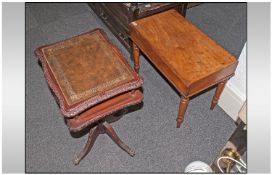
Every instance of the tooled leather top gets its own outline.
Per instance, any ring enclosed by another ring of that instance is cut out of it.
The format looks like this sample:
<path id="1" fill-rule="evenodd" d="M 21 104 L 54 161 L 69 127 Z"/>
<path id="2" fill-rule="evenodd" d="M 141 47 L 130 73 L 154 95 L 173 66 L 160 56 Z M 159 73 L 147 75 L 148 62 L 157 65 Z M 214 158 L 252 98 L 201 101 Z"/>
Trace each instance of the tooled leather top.
<path id="1" fill-rule="evenodd" d="M 42 63 L 48 81 L 52 88 L 59 98 L 60 102 L 64 103 L 62 108 L 65 115 L 68 116 L 72 116 L 81 111 L 97 103 L 114 95 L 139 86 L 141 84 L 138 76 L 129 66 L 120 53 L 118 49 L 113 46 L 108 40 L 102 30 L 97 29 L 75 37 L 70 39 L 46 46 L 40 47 L 36 52 Z M 73 111 L 73 107 L 80 106 L 82 102 L 85 102 L 82 110 L 76 110 L 72 113 L 68 113 Z M 123 87 L 120 91 L 120 86 L 126 84 L 130 87 Z M 89 99 L 89 105 L 85 101 Z"/>

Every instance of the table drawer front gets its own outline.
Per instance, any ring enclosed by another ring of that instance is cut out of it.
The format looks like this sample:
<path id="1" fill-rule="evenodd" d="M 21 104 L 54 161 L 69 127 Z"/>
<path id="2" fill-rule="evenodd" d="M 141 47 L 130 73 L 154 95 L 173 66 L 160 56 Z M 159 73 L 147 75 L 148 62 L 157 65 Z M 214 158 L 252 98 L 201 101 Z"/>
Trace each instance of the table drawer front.
<path id="1" fill-rule="evenodd" d="M 118 38 L 120 42 L 126 46 L 124 47 L 130 48 L 130 41 L 126 30 L 119 25 L 117 24 L 121 24 L 117 22 L 115 18 L 112 18 L 112 14 L 111 14 L 107 11 L 101 6 L 99 10 L 99 16 L 104 22 L 111 30 L 112 33 Z"/>
<path id="2" fill-rule="evenodd" d="M 169 9 L 176 8 L 180 5 L 182 4 L 178 3 L 138 3 L 138 7 L 139 9 L 137 14 L 136 19 L 138 19 L 151 15 L 164 11 L 168 10 Z"/>
<path id="3" fill-rule="evenodd" d="M 111 31 L 122 43 L 130 52 L 131 48 L 131 42 L 128 36 L 128 27 L 129 23 L 140 18 L 141 18 L 170 9 L 171 8 L 176 8 L 180 13 L 185 14 L 186 10 L 187 9 L 183 7 L 186 7 L 187 3 L 88 3 L 89 5 L 100 18 L 101 18 Z"/>
<path id="4" fill-rule="evenodd" d="M 129 13 L 129 9 L 122 4 L 124 3 L 102 3 L 101 6 L 103 9 L 112 15 L 111 18 L 115 18 L 121 24 L 119 25 L 123 25 L 123 27 L 127 28 L 128 24 L 131 22 L 129 18 L 131 14 Z"/>

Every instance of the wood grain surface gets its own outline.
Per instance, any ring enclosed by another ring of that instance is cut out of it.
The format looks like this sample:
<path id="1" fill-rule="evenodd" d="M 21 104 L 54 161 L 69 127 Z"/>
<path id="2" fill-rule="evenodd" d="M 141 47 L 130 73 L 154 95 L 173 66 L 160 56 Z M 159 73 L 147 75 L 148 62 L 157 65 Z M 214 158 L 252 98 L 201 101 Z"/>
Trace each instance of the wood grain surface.
<path id="1" fill-rule="evenodd" d="M 233 75 L 238 63 L 238 61 L 228 52 L 181 15 L 177 11 L 172 9 L 161 13 L 137 20 L 129 24 L 130 37 L 133 42 L 133 47 L 134 67 L 135 71 L 139 71 L 140 67 L 139 52 L 138 47 L 154 65 L 179 92 L 182 96 L 180 102 L 177 120 L 177 127 L 179 128 L 184 119 L 185 112 L 189 102 L 189 97 L 190 97 L 210 87 L 218 84 L 211 106 L 212 110 L 216 105 L 227 81 Z"/>
<path id="2" fill-rule="evenodd" d="M 147 3 L 149 2 L 141 3 L 134 2 L 132 3 L 122 3 L 118 2 L 112 3 L 106 2 L 108 3 L 104 3 L 98 2 L 100 3 L 88 3 L 92 9 L 97 15 L 107 26 L 110 30 L 128 50 L 132 50 L 132 43 L 128 36 L 128 26 L 130 22 L 164 11 L 175 8 L 178 12 L 184 16 L 186 15 L 187 5 L 188 3 L 184 2 L 158 3 Z"/>
<path id="3" fill-rule="evenodd" d="M 237 65 L 236 59 L 229 53 L 196 27 L 183 17 L 175 10 L 169 10 L 155 15 L 132 22 L 129 26 L 131 38 L 135 43 L 147 56 L 151 61 L 184 96 L 189 96 L 197 92 L 201 89 L 208 88 L 205 86 L 215 84 L 228 76 L 232 75 Z M 208 82 L 203 85 L 204 81 Z"/>

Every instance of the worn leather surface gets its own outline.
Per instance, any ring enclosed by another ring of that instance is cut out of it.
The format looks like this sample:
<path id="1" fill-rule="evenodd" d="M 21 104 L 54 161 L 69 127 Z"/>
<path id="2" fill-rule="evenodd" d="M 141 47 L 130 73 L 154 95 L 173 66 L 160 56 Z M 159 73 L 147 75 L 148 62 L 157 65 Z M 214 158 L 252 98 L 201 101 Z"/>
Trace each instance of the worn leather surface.
<path id="1" fill-rule="evenodd" d="M 42 63 L 46 78 L 50 86 L 58 97 L 63 114 L 68 117 L 72 117 L 94 105 L 113 96 L 138 87 L 141 86 L 142 82 L 141 78 L 132 70 L 118 49 L 109 42 L 104 32 L 100 29 L 94 30 L 66 40 L 38 48 L 36 53 Z"/>

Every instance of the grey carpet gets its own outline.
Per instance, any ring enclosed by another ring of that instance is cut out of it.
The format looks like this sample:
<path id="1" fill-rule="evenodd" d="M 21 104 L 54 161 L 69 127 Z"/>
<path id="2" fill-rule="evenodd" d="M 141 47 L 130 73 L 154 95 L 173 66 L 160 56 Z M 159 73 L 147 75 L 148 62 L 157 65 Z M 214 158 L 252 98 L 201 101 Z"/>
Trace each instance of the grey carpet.
<path id="1" fill-rule="evenodd" d="M 218 106 L 211 112 L 209 108 L 214 89 L 208 91 L 197 96 L 190 101 L 186 114 L 184 123 L 180 129 L 175 128 L 177 112 L 180 97 L 152 66 L 142 57 L 140 74 L 145 78 L 143 87 L 145 99 L 141 108 L 125 115 L 118 121 L 112 124 L 123 141 L 136 150 L 136 155 L 132 158 L 115 145 L 106 135 L 100 135 L 96 141 L 92 150 L 78 166 L 74 166 L 72 160 L 75 154 L 81 150 L 88 136 L 74 137 L 68 130 L 56 102 L 49 89 L 45 80 L 41 69 L 33 52 L 37 47 L 76 35 L 88 30 L 99 27 L 104 29 L 112 42 L 118 46 L 126 57 L 129 58 L 129 54 L 119 42 L 86 4 L 82 3 L 26 3 L 26 10 L 26 139 L 26 172 L 157 172 L 183 172 L 186 165 L 192 161 L 200 160 L 210 164 L 236 128 L 231 118 Z M 207 3 L 188 10 L 187 18 L 233 54 L 238 57 L 246 39 L 246 4 L 238 3 Z M 133 63 L 128 59 L 131 65 Z"/>

